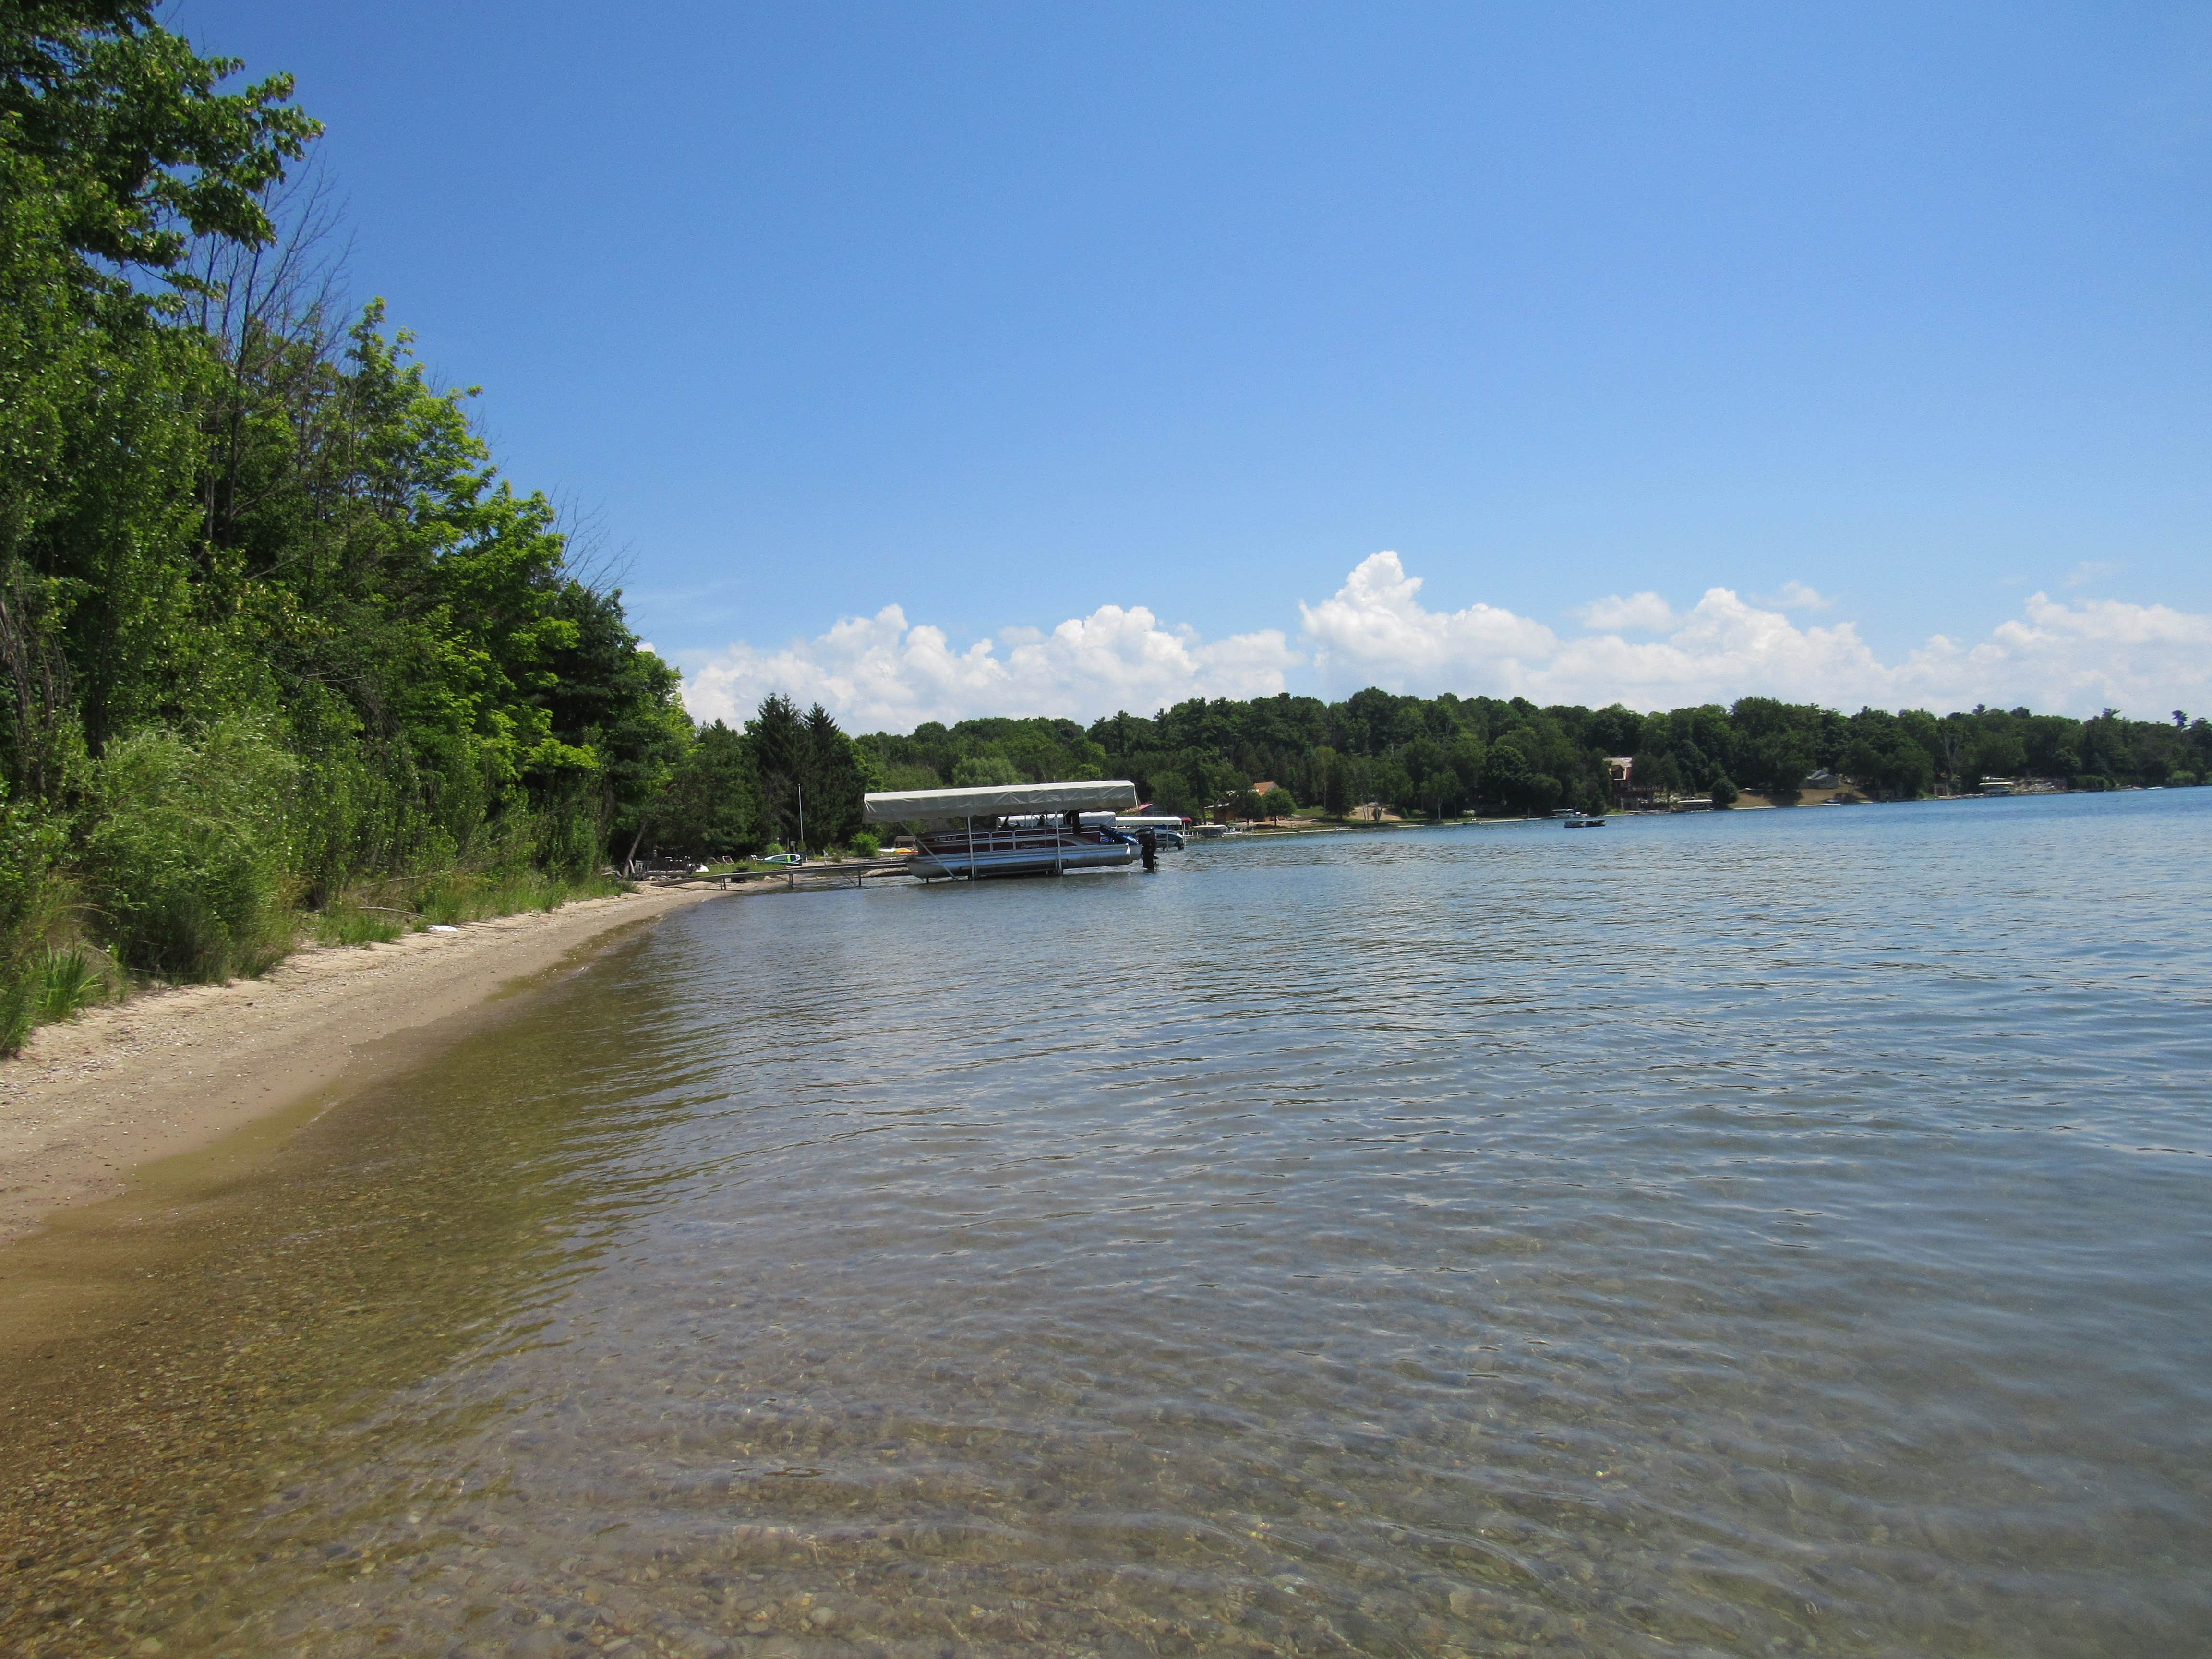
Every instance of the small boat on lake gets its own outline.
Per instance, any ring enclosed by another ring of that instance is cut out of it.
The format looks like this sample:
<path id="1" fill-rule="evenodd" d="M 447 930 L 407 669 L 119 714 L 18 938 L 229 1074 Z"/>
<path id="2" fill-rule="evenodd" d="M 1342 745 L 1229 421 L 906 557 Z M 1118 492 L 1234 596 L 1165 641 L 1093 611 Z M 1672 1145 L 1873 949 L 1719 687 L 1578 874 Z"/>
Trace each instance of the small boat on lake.
<path id="1" fill-rule="evenodd" d="M 1582 813 L 1576 813 L 1564 817 L 1564 827 L 1569 829 L 1603 828 L 1606 819 L 1601 816 Z"/>
<path id="2" fill-rule="evenodd" d="M 1117 826 L 1115 814 L 1137 805 L 1136 789 L 1127 780 L 1109 780 L 878 793 L 865 796 L 863 817 L 870 824 L 907 823 L 915 825 L 916 849 L 910 867 L 922 879 L 1048 875 L 1127 866 L 1141 856 L 1137 836 Z"/>

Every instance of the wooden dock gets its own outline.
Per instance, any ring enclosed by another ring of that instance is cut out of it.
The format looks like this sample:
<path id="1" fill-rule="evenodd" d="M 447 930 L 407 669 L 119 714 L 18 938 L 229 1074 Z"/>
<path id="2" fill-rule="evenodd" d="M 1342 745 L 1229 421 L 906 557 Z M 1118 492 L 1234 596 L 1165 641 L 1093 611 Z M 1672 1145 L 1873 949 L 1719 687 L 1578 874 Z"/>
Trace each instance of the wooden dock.
<path id="1" fill-rule="evenodd" d="M 701 886 L 723 890 L 751 884 L 781 882 L 788 890 L 823 890 L 846 887 L 860 888 L 870 877 L 912 875 L 912 860 L 904 856 L 813 863 L 764 870 L 745 870 L 714 874 L 689 874 L 642 878 L 659 885 L 683 887 Z"/>

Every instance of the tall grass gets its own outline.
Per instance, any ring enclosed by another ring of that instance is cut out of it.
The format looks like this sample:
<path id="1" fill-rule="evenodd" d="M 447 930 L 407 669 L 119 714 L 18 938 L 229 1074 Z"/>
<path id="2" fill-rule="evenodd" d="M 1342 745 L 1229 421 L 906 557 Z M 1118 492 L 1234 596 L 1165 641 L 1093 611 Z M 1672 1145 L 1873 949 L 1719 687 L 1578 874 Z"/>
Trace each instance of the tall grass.
<path id="1" fill-rule="evenodd" d="M 106 953 L 80 941 L 60 946 L 48 946 L 33 963 L 31 972 L 33 1024 L 42 1024 L 73 1018 L 85 1008 L 108 1001 L 124 988 L 125 980 Z"/>
<path id="2" fill-rule="evenodd" d="M 526 912 L 554 910 L 568 902 L 630 890 L 628 883 L 595 876 L 564 876 L 536 870 L 476 871 L 455 869 L 414 878 L 400 878 L 357 884 L 308 916 L 309 933 L 316 943 L 329 945 L 360 945 L 387 942 L 432 924 L 456 925 Z"/>
<path id="3" fill-rule="evenodd" d="M 309 915 L 309 930 L 315 943 L 325 945 L 363 945 L 395 941 L 410 930 L 412 916 L 380 907 L 368 907 L 341 898 Z"/>
<path id="4" fill-rule="evenodd" d="M 0 1054 L 15 1054 L 35 1023 L 43 1000 L 40 959 L 49 938 L 67 916 L 69 891 L 54 867 L 64 837 L 61 826 L 31 803 L 7 800 L 0 789 Z"/>
<path id="5" fill-rule="evenodd" d="M 424 884 L 416 900 L 422 922 L 453 925 L 528 911 L 550 911 L 574 900 L 607 896 L 629 890 L 626 884 L 598 876 L 564 876 L 534 871 L 505 873 L 450 872 Z"/>

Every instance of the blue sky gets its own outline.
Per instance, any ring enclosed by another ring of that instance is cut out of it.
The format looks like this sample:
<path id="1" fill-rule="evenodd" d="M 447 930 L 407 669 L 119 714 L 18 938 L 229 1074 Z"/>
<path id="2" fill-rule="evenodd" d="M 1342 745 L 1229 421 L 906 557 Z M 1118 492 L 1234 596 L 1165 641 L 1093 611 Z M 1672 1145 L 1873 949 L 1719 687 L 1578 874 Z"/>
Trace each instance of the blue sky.
<path id="1" fill-rule="evenodd" d="M 628 589 L 641 631 L 731 700 L 781 679 L 874 720 L 1177 694 L 1386 684 L 1662 702 L 1787 688 L 1833 700 L 2210 701 L 2212 319 L 2212 11 L 2200 6 L 1176 6 L 379 4 L 188 0 L 167 14 L 202 46 L 295 72 L 349 213 L 353 290 L 383 295 L 441 374 L 486 387 L 480 411 L 512 477 L 586 507 L 632 561 Z"/>

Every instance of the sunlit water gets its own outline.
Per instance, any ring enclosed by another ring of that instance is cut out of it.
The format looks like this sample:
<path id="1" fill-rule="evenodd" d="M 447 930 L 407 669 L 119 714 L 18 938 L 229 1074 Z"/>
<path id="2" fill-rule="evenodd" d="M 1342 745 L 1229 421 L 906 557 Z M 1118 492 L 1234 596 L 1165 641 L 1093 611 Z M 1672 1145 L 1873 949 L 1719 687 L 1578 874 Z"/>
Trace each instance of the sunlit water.
<path id="1" fill-rule="evenodd" d="M 677 915 L 401 1077 L 336 1109 L 253 1176 L 173 1203 L 125 1205 L 21 1259 L 78 1263 L 91 1311 L 0 1367 L 0 1449 L 11 1462 L 0 1636 L 25 1653 L 1367 1654 L 2157 1656 L 2212 1650 L 2212 790 L 1383 835 L 1194 847 L 1158 874 L 731 899 Z"/>

